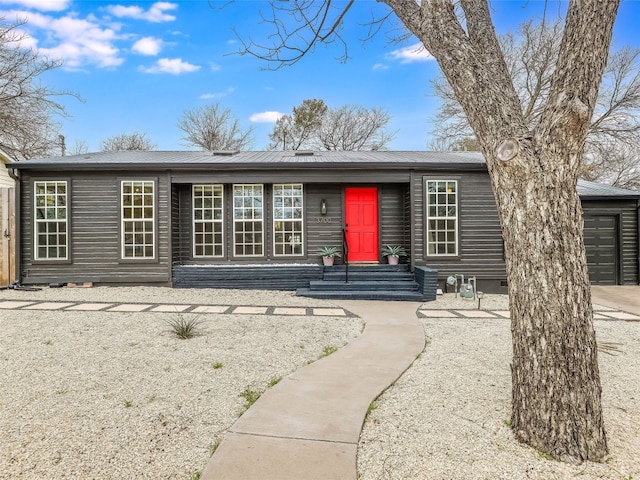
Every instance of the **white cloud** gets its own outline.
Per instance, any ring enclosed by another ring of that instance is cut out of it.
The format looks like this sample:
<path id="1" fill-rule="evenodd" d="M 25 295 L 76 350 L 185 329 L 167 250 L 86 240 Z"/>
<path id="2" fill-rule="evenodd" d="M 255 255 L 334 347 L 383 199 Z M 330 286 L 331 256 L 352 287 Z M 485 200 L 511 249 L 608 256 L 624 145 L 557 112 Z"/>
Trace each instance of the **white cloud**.
<path id="1" fill-rule="evenodd" d="M 154 37 L 143 37 L 135 42 L 132 47 L 132 51 L 139 54 L 153 56 L 158 55 L 162 48 L 162 40 Z"/>
<path id="2" fill-rule="evenodd" d="M 403 63 L 424 62 L 434 60 L 432 56 L 424 47 L 420 42 L 406 47 L 392 51 L 388 57 L 394 60 L 399 60 Z"/>
<path id="3" fill-rule="evenodd" d="M 4 5 L 9 4 L 14 5 L 18 5 L 25 8 L 33 9 L 43 11 L 60 11 L 64 10 L 70 6 L 72 0 L 0 0 L 0 5 Z"/>
<path id="4" fill-rule="evenodd" d="M 379 63 L 377 63 L 373 65 L 372 70 L 376 71 L 381 70 L 388 70 L 389 68 L 389 66 L 385 64 Z"/>
<path id="5" fill-rule="evenodd" d="M 177 18 L 173 15 L 165 13 L 165 11 L 178 9 L 178 4 L 169 2 L 161 2 L 156 2 L 147 10 L 137 6 L 110 5 L 106 7 L 106 10 L 113 15 L 119 18 L 132 18 L 156 23 L 173 21 Z"/>
<path id="6" fill-rule="evenodd" d="M 286 114 L 276 111 L 266 111 L 264 112 L 255 113 L 250 116 L 250 122 L 263 123 L 274 123 L 281 117 Z"/>
<path id="7" fill-rule="evenodd" d="M 151 67 L 145 68 L 141 67 L 140 70 L 145 73 L 155 74 L 158 73 L 167 73 L 175 75 L 192 72 L 199 70 L 201 67 L 184 61 L 180 58 L 171 59 L 165 58 L 161 58 Z"/>
<path id="8" fill-rule="evenodd" d="M 211 99 L 222 98 L 236 91 L 236 87 L 230 87 L 225 90 L 221 92 L 213 93 L 206 93 L 201 95 L 200 98 L 203 99 Z"/>
<path id="9" fill-rule="evenodd" d="M 54 59 L 63 59 L 63 68 L 72 70 L 78 69 L 85 64 L 94 64 L 101 68 L 115 67 L 123 63 L 124 59 L 119 56 L 120 50 L 113 44 L 119 37 L 115 30 L 99 26 L 93 19 L 81 19 L 70 16 L 56 18 L 46 15 L 35 13 L 19 12 L 17 16 L 28 18 L 27 28 L 40 28 L 46 32 L 46 40 L 44 44 L 40 44 L 38 49 L 40 53 Z"/>

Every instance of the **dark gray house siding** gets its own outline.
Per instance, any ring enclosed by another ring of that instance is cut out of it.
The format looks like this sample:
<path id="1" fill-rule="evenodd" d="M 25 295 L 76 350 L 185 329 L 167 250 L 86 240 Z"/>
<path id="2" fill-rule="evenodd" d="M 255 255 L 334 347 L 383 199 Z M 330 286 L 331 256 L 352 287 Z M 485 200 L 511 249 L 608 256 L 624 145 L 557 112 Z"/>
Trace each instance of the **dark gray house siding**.
<path id="1" fill-rule="evenodd" d="M 415 231 L 414 235 L 415 249 L 414 256 L 416 265 L 424 265 L 438 270 L 440 283 L 443 289 L 446 278 L 450 275 L 461 274 L 467 276 L 476 276 L 479 290 L 498 292 L 506 290 L 506 275 L 501 228 L 488 175 L 482 172 L 468 172 L 463 173 L 454 171 L 433 173 L 422 171 L 415 174 L 413 184 L 414 217 Z M 458 256 L 431 256 L 426 253 L 426 197 L 425 186 L 427 180 L 458 180 L 459 200 Z"/>
<path id="2" fill-rule="evenodd" d="M 436 270 L 441 288 L 449 275 L 477 276 L 479 289 L 488 292 L 507 292 L 502 234 L 489 179 L 482 156 L 472 153 L 396 152 L 318 152 L 313 155 L 296 155 L 291 152 L 245 152 L 235 155 L 213 155 L 201 152 L 115 152 L 21 162 L 13 165 L 20 178 L 20 281 L 26 284 L 89 281 L 108 284 L 132 283 L 143 284 L 294 289 L 322 275 L 321 260 L 316 250 L 324 246 L 341 246 L 345 224 L 345 189 L 355 187 L 377 188 L 378 249 L 387 244 L 403 245 L 409 254 L 404 260 L 412 271 L 424 267 Z M 580 185 L 585 215 L 585 239 L 594 283 L 638 284 L 640 272 L 638 265 L 638 194 L 586 182 Z M 41 261 L 34 260 L 34 181 L 50 181 L 58 179 L 68 181 L 69 259 Z M 134 261 L 121 259 L 121 180 L 153 180 L 155 184 L 155 258 Z M 220 257 L 194 257 L 192 185 L 215 184 L 224 186 L 224 251 Z M 264 251 L 259 257 L 234 256 L 233 213 L 233 185 L 258 183 L 264 187 Z M 427 181 L 457 181 L 456 255 L 429 255 L 427 247 Z M 303 188 L 303 251 L 299 256 L 275 256 L 273 244 L 273 184 L 301 184 Z M 372 262 L 386 263 L 380 251 Z M 319 209 L 323 199 L 328 209 L 324 216 Z"/>
<path id="3" fill-rule="evenodd" d="M 28 171 L 21 175 L 22 195 L 20 218 L 21 229 L 20 260 L 21 281 L 25 284 L 35 284 L 65 282 L 128 283 L 167 283 L 170 278 L 169 254 L 170 250 L 169 184 L 167 174 L 151 175 L 124 174 L 120 172 L 76 173 L 35 172 L 32 176 Z M 134 261 L 121 259 L 120 246 L 120 180 L 135 180 L 154 179 L 156 187 L 156 231 L 155 235 L 156 259 Z M 34 259 L 33 192 L 34 181 L 67 180 L 69 211 L 69 260 L 55 260 L 39 261 Z"/>

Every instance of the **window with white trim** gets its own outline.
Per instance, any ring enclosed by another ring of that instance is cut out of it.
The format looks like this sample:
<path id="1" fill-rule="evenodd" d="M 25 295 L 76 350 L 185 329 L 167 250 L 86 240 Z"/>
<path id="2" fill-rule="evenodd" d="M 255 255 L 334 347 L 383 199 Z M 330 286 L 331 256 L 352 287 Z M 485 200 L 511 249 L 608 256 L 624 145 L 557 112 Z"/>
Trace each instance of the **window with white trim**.
<path id="1" fill-rule="evenodd" d="M 303 254 L 303 188 L 302 184 L 273 184 L 273 216 L 274 256 L 298 256 Z"/>
<path id="2" fill-rule="evenodd" d="M 458 256 L 458 182 L 454 180 L 426 180 L 426 201 L 427 209 L 426 222 L 427 254 L 437 256 Z"/>
<path id="3" fill-rule="evenodd" d="M 68 260 L 68 226 L 67 181 L 35 181 L 34 186 L 35 199 L 34 204 L 35 253 L 34 260 Z"/>
<path id="4" fill-rule="evenodd" d="M 193 185 L 192 191 L 193 207 L 193 230 L 194 234 L 193 243 L 193 253 L 194 257 L 222 257 L 224 252 L 223 247 L 223 219 L 223 185 L 216 184 L 212 185 Z"/>
<path id="5" fill-rule="evenodd" d="M 264 189 L 262 184 L 240 184 L 238 185 L 233 185 L 233 221 L 234 255 L 240 257 L 263 256 L 264 252 L 263 223 L 263 197 Z"/>
<path id="6" fill-rule="evenodd" d="M 121 188 L 121 237 L 122 259 L 155 259 L 155 204 L 154 181 L 121 181 Z"/>

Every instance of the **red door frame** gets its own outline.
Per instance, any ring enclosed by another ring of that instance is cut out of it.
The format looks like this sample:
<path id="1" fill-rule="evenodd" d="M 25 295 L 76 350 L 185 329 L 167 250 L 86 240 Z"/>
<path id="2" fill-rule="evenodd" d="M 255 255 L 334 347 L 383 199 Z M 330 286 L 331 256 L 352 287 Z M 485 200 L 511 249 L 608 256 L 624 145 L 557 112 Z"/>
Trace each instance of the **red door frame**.
<path id="1" fill-rule="evenodd" d="M 378 187 L 346 187 L 344 192 L 345 204 L 345 225 L 349 247 L 349 262 L 379 262 L 378 233 L 379 223 L 378 216 Z"/>

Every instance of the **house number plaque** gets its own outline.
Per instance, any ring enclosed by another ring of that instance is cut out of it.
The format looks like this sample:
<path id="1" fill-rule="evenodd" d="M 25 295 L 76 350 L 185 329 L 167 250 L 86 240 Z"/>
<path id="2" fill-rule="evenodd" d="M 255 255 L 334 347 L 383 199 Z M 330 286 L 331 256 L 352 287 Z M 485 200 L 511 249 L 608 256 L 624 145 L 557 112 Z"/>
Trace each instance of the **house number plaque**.
<path id="1" fill-rule="evenodd" d="M 319 223 L 332 223 L 332 217 L 316 217 L 316 222 Z"/>

